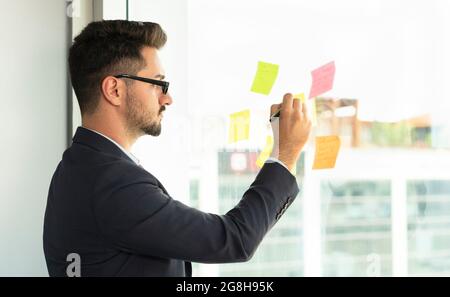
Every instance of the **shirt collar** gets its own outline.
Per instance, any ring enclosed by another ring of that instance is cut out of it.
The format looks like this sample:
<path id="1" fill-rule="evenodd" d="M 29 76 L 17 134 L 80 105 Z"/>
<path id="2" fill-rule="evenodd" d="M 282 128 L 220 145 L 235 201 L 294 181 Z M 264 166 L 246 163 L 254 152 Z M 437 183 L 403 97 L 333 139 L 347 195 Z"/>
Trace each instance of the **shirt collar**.
<path id="1" fill-rule="evenodd" d="M 95 130 L 90 129 L 85 127 L 83 127 L 83 128 L 98 134 L 99 135 L 105 138 L 114 144 L 123 152 L 132 160 L 138 165 L 140 165 L 140 161 L 130 152 L 126 150 L 120 145 L 116 142 L 107 136 Z"/>

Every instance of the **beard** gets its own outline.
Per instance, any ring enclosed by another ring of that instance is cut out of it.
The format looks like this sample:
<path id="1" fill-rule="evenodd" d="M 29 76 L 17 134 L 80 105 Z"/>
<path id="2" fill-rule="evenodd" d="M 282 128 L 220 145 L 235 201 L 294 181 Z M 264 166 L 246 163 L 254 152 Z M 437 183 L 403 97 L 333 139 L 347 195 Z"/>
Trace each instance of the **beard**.
<path id="1" fill-rule="evenodd" d="M 127 92 L 127 103 L 126 114 L 127 120 L 128 130 L 138 135 L 144 135 L 159 136 L 161 132 L 161 122 L 159 116 L 166 108 L 162 105 L 156 116 L 153 112 L 145 110 L 144 105 L 140 102 L 131 94 Z"/>

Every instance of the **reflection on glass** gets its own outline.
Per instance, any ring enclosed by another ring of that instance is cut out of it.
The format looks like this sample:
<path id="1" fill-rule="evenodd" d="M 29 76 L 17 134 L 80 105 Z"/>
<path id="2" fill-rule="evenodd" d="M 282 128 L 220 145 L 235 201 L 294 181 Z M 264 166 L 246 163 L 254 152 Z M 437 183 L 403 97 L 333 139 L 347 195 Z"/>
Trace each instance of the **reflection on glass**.
<path id="1" fill-rule="evenodd" d="M 408 251 L 409 259 L 408 263 L 409 275 L 433 275 L 450 276 L 450 180 L 415 180 L 408 182 Z"/>
<path id="2" fill-rule="evenodd" d="M 391 222 L 390 195 L 390 181 L 332 181 L 322 181 L 321 186 L 323 234 L 323 276 L 376 276 L 370 274 L 370 266 L 377 265 L 380 275 L 391 275 L 391 233 L 390 226 Z"/>

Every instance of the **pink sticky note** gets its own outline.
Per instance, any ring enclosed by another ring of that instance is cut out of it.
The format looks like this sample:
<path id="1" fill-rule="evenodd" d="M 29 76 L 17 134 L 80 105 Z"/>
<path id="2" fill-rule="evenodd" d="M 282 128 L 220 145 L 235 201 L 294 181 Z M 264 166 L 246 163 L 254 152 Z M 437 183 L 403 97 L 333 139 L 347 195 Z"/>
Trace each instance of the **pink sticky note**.
<path id="1" fill-rule="evenodd" d="M 312 76 L 312 84 L 309 96 L 309 99 L 320 95 L 332 89 L 333 85 L 334 78 L 335 72 L 335 65 L 334 61 L 316 69 L 311 72 Z"/>

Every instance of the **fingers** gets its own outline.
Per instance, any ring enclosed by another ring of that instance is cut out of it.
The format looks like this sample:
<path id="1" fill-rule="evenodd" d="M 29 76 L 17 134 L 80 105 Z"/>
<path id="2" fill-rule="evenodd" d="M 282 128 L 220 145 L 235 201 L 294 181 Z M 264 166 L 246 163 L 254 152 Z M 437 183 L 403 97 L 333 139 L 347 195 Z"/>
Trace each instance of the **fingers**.
<path id="1" fill-rule="evenodd" d="M 282 110 L 287 111 L 288 111 L 292 110 L 293 106 L 293 97 L 291 93 L 288 93 L 284 95 L 283 100 L 282 106 Z"/>
<path id="2" fill-rule="evenodd" d="M 300 99 L 296 98 L 294 98 L 293 103 L 293 109 L 298 112 L 302 112 L 302 104 Z"/>
<path id="3" fill-rule="evenodd" d="M 301 116 L 309 121 L 310 120 L 310 116 L 308 110 L 308 106 L 306 102 L 302 102 L 299 98 L 294 98 L 292 94 L 290 93 L 286 93 L 283 98 L 283 102 L 280 104 L 275 104 L 271 105 L 270 114 L 271 112 L 271 116 L 280 110 L 289 111 L 289 112 L 293 110 L 303 115 Z"/>
<path id="4" fill-rule="evenodd" d="M 270 114 L 271 115 L 275 114 L 275 113 L 281 109 L 282 104 L 281 103 L 279 104 L 275 104 L 271 105 Z"/>

